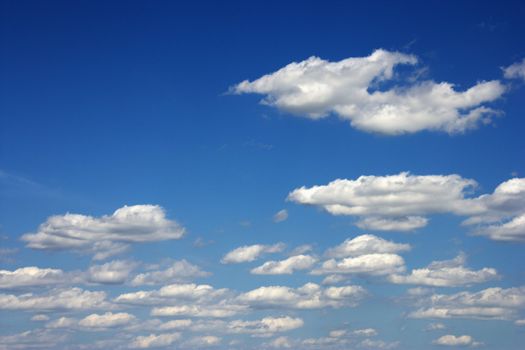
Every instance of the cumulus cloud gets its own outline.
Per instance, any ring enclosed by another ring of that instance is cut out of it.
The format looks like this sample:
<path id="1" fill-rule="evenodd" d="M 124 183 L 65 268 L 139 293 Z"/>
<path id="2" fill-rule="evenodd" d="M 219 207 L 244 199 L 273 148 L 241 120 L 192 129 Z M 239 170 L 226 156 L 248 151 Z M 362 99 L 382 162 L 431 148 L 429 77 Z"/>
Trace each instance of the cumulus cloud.
<path id="1" fill-rule="evenodd" d="M 277 261 L 270 261 L 266 262 L 262 265 L 251 270 L 252 274 L 268 275 L 291 274 L 295 271 L 300 270 L 305 270 L 310 268 L 319 260 L 313 256 L 307 255 L 296 255 L 283 260 Z"/>
<path id="2" fill-rule="evenodd" d="M 126 325 L 135 320 L 135 318 L 133 315 L 126 313 L 115 313 L 107 312 L 103 314 L 92 314 L 87 316 L 79 321 L 78 325 L 85 328 L 98 329 L 108 328 Z"/>
<path id="3" fill-rule="evenodd" d="M 121 252 L 127 248 L 130 243 L 136 243 L 179 239 L 184 235 L 185 229 L 176 222 L 166 218 L 163 208 L 155 205 L 136 205 L 132 206 L 125 206 L 117 210 L 111 215 L 96 217 L 78 214 L 68 214 L 49 217 L 38 229 L 36 233 L 29 233 L 22 236 L 22 240 L 27 242 L 27 246 L 34 249 L 57 250 L 63 250 L 67 249 L 92 253 L 95 259 L 104 259 L 110 256 Z"/>
<path id="4" fill-rule="evenodd" d="M 286 332 L 295 329 L 302 327 L 304 324 L 303 320 L 299 318 L 294 318 L 287 316 L 280 317 L 266 317 L 260 320 L 248 321 L 237 320 L 231 321 L 228 325 L 228 330 L 232 333 L 251 334 L 255 336 L 260 336 L 269 337 L 276 333 Z"/>
<path id="5" fill-rule="evenodd" d="M 113 306 L 106 300 L 106 293 L 102 291 L 90 291 L 79 288 L 72 288 L 68 289 L 54 289 L 43 294 L 36 295 L 32 293 L 28 293 L 19 295 L 4 294 L 0 294 L 0 309 L 9 310 L 77 310 L 100 309 L 108 309 Z"/>
<path id="6" fill-rule="evenodd" d="M 185 260 L 178 261 L 174 261 L 170 266 L 163 270 L 150 271 L 136 275 L 131 282 L 132 285 L 152 285 L 188 281 L 197 278 L 206 277 L 210 275 L 210 273 L 202 270 L 197 266 L 192 264 Z"/>
<path id="7" fill-rule="evenodd" d="M 481 345 L 481 343 L 474 341 L 474 340 L 471 336 L 467 335 L 456 336 L 452 335 L 445 335 L 433 341 L 434 344 L 444 346 L 452 346 L 456 347 L 461 346 L 477 346 Z"/>
<path id="8" fill-rule="evenodd" d="M 127 280 L 130 273 L 137 265 L 136 263 L 128 261 L 116 260 L 100 265 L 94 265 L 89 268 L 87 272 L 87 280 L 90 282 L 104 284 L 119 284 L 123 283 Z"/>
<path id="9" fill-rule="evenodd" d="M 501 97 L 505 91 L 505 87 L 497 80 L 479 82 L 464 91 L 457 91 L 452 83 L 444 82 L 437 83 L 433 81 L 400 82 L 396 84 L 394 70 L 397 65 L 417 65 L 416 56 L 376 49 L 370 56 L 349 58 L 336 62 L 330 62 L 317 57 L 311 57 L 301 62 L 293 62 L 277 71 L 266 75 L 253 81 L 246 80 L 232 87 L 231 91 L 238 94 L 253 93 L 264 95 L 263 103 L 292 114 L 316 120 L 321 119 L 333 114 L 344 120 L 348 120 L 353 127 L 363 131 L 394 135 L 418 132 L 424 130 L 443 131 L 449 133 L 459 133 L 490 122 L 491 117 L 499 113 L 484 105 Z"/>
<path id="10" fill-rule="evenodd" d="M 221 261 L 223 264 L 236 263 L 250 262 L 255 260 L 259 258 L 262 254 L 271 253 L 275 253 L 282 252 L 286 246 L 282 243 L 272 245 L 263 245 L 259 244 L 248 246 L 243 246 L 235 249 L 231 251 L 224 256 Z"/>
<path id="11" fill-rule="evenodd" d="M 206 347 L 215 346 L 220 344 L 222 340 L 221 338 L 216 336 L 207 335 L 205 336 L 201 336 L 195 337 L 189 340 L 183 344 L 184 347 L 195 348 L 199 348 Z"/>
<path id="12" fill-rule="evenodd" d="M 134 339 L 131 343 L 129 347 L 132 348 L 144 349 L 148 348 L 165 347 L 172 345 L 175 342 L 181 337 L 180 333 L 165 333 L 163 334 L 152 334 L 145 336 L 139 336 Z"/>
<path id="13" fill-rule="evenodd" d="M 286 209 L 282 209 L 284 210 L 281 210 L 274 215 L 273 220 L 276 223 L 282 222 L 288 219 L 288 213 Z"/>
<path id="14" fill-rule="evenodd" d="M 375 349 L 387 350 L 396 348 L 399 346 L 399 342 L 397 341 L 392 342 L 388 342 L 381 340 L 367 339 L 362 340 L 358 345 L 359 347 Z"/>
<path id="15" fill-rule="evenodd" d="M 493 193 L 472 197 L 467 196 L 478 186 L 474 180 L 462 178 L 458 175 L 427 175 L 419 176 L 403 172 L 396 175 L 378 176 L 361 176 L 355 180 L 337 179 L 325 185 L 298 188 L 290 192 L 287 199 L 300 204 L 318 206 L 333 215 L 348 215 L 360 218 L 356 225 L 364 228 L 387 231 L 392 230 L 397 231 L 410 230 L 425 226 L 428 221 L 426 215 L 447 213 L 467 217 L 463 224 L 469 226 L 478 225 L 473 232 L 497 240 L 519 241 L 524 239 L 525 233 L 523 229 L 525 201 L 525 178 L 514 178 L 499 184 Z"/>
<path id="16" fill-rule="evenodd" d="M 5 270 L 0 270 L 0 289 L 11 289 L 25 287 L 41 286 L 64 283 L 65 274 L 61 269 L 41 268 L 32 266 L 17 269 L 13 271 Z"/>
<path id="17" fill-rule="evenodd" d="M 351 286 L 331 287 L 325 288 L 313 283 L 308 283 L 298 288 L 293 288 L 281 286 L 265 286 L 240 294 L 237 299 L 253 308 L 273 308 L 277 307 L 281 308 L 300 309 L 312 309 L 328 307 L 336 307 L 355 306 L 366 294 L 365 289 L 359 286 Z"/>
<path id="18" fill-rule="evenodd" d="M 515 315 L 517 311 L 525 307 L 525 287 L 503 288 L 496 287 L 482 290 L 478 292 L 469 292 L 465 291 L 450 295 L 438 294 L 433 294 L 429 296 L 424 296 L 418 303 L 424 305 L 417 310 L 408 315 L 414 318 L 459 318 L 482 319 L 512 319 Z"/>
<path id="19" fill-rule="evenodd" d="M 391 241 L 385 240 L 379 237 L 369 234 L 365 234 L 346 240 L 341 244 L 326 251 L 325 255 L 332 258 L 341 258 L 352 257 L 369 254 L 396 253 L 404 252 L 410 250 L 410 244 L 399 244 Z"/>
<path id="20" fill-rule="evenodd" d="M 274 348 L 291 348 L 292 346 L 292 342 L 288 337 L 282 336 L 276 338 L 270 342 L 268 344 L 269 347 Z"/>
<path id="21" fill-rule="evenodd" d="M 65 342 L 68 336 L 67 334 L 61 334 L 49 329 L 37 329 L 9 335 L 4 335 L 0 336 L 0 349 L 4 350 L 23 349 L 32 349 L 36 348 L 51 349 L 57 348 L 59 344 L 61 344 Z"/>
<path id="22" fill-rule="evenodd" d="M 367 254 L 354 257 L 345 258 L 340 260 L 334 259 L 330 259 L 323 262 L 320 267 L 313 270 L 311 274 L 365 274 L 378 276 L 404 272 L 405 270 L 405 266 L 404 259 L 400 256 L 396 254 Z"/>
<path id="23" fill-rule="evenodd" d="M 482 283 L 499 278 L 497 271 L 493 268 L 483 268 L 477 271 L 469 269 L 464 266 L 466 259 L 465 254 L 459 254 L 455 259 L 444 261 L 435 261 L 425 268 L 417 269 L 412 270 L 410 274 L 406 275 L 400 275 L 398 274 L 390 275 L 388 279 L 393 283 L 400 284 L 412 284 L 439 287 L 454 287 L 478 283 Z"/>
<path id="24" fill-rule="evenodd" d="M 504 73 L 504 77 L 508 79 L 520 79 L 525 80 L 525 57 L 521 62 L 517 62 L 503 69 Z"/>

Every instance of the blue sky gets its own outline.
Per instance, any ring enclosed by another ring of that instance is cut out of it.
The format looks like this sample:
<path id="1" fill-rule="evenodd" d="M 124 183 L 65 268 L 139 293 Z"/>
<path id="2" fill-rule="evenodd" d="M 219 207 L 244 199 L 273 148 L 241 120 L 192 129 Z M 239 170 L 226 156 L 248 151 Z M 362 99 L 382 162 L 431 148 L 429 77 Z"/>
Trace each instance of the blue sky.
<path id="1" fill-rule="evenodd" d="M 525 6 L 518 1 L 402 2 L 201 2 L 197 4 L 131 1 L 1 1 L 0 23 L 0 348 L 107 349 L 149 348 L 284 349 L 429 349 L 448 348 L 519 349 L 525 333 L 525 284 L 523 244 L 525 240 L 525 158 L 524 118 L 525 48 L 523 43 Z"/>

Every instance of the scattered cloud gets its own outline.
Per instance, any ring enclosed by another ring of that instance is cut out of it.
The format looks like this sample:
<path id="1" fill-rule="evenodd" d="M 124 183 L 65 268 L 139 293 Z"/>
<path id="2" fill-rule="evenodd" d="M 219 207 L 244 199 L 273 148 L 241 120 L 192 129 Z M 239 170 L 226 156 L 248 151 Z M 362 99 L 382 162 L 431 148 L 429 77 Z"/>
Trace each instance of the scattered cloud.
<path id="1" fill-rule="evenodd" d="M 503 68 L 504 76 L 505 78 L 510 79 L 520 79 L 525 80 L 525 57 L 522 61 L 514 63 L 511 65 L 507 67 Z"/>
<path id="2" fill-rule="evenodd" d="M 243 246 L 235 249 L 231 251 L 224 256 L 221 261 L 224 264 L 239 263 L 250 262 L 258 259 L 261 255 L 269 253 L 275 253 L 282 252 L 286 246 L 282 243 L 278 243 L 273 245 L 263 245 L 259 244 L 248 246 Z"/>
<path id="3" fill-rule="evenodd" d="M 120 253 L 126 249 L 130 243 L 148 242 L 179 239 L 184 235 L 185 229 L 176 222 L 166 218 L 164 209 L 155 205 L 135 205 L 133 206 L 125 206 L 117 210 L 111 215 L 96 217 L 78 214 L 68 214 L 49 217 L 38 229 L 36 233 L 29 233 L 22 236 L 22 240 L 27 242 L 27 246 L 34 249 L 57 250 L 75 250 L 94 254 L 95 259 L 104 259 L 112 255 Z"/>
<path id="4" fill-rule="evenodd" d="M 150 271 L 136 275 L 130 283 L 135 286 L 142 285 L 153 285 L 189 281 L 198 278 L 207 277 L 211 275 L 209 272 L 204 271 L 199 267 L 190 263 L 187 260 L 173 261 L 170 266 L 163 270 Z"/>
<path id="5" fill-rule="evenodd" d="M 475 271 L 465 267 L 466 258 L 464 254 L 460 254 L 455 258 L 451 260 L 433 262 L 425 268 L 417 269 L 412 270 L 410 274 L 404 275 L 395 274 L 388 277 L 389 282 L 400 284 L 410 284 L 431 286 L 438 287 L 454 287 L 486 282 L 499 278 L 497 271 L 493 268 L 485 268 Z"/>
<path id="6" fill-rule="evenodd" d="M 304 324 L 303 320 L 299 318 L 294 318 L 287 316 L 283 316 L 281 317 L 266 317 L 260 320 L 248 321 L 243 321 L 239 320 L 231 321 L 228 325 L 229 332 L 234 333 L 250 334 L 257 336 L 269 337 L 277 333 L 285 332 L 302 327 Z"/>
<path id="7" fill-rule="evenodd" d="M 452 335 L 444 335 L 432 342 L 435 343 L 433 344 L 444 346 L 452 346 L 456 347 L 461 346 L 477 346 L 481 345 L 481 343 L 474 341 L 474 340 L 471 336 L 467 335 L 456 336 Z"/>
<path id="8" fill-rule="evenodd" d="M 27 267 L 19 268 L 13 271 L 5 270 L 0 270 L 0 289 L 12 289 L 24 287 L 29 287 L 40 286 L 64 283 L 64 280 L 66 275 L 61 269 L 42 268 L 31 266 Z"/>
<path id="9" fill-rule="evenodd" d="M 410 244 L 400 244 L 385 240 L 379 237 L 369 234 L 365 234 L 346 240 L 341 244 L 326 251 L 325 255 L 331 258 L 340 258 L 353 257 L 370 254 L 397 253 L 408 251 L 411 249 Z"/>
<path id="10" fill-rule="evenodd" d="M 313 256 L 307 255 L 296 255 L 283 260 L 277 261 L 270 261 L 266 262 L 262 265 L 255 268 L 251 270 L 251 274 L 266 275 L 270 275 L 291 274 L 298 270 L 304 270 L 309 269 L 319 260 Z"/>
<path id="11" fill-rule="evenodd" d="M 132 348 L 145 349 L 149 348 L 166 347 L 171 345 L 175 342 L 181 337 L 180 333 L 164 333 L 162 334 L 152 334 L 145 336 L 139 336 L 134 339 L 131 343 L 129 347 Z"/>
<path id="12" fill-rule="evenodd" d="M 505 87 L 497 80 L 479 82 L 465 91 L 457 91 L 452 83 L 418 79 L 414 81 L 414 75 L 406 81 L 396 81 L 394 71 L 398 65 L 415 65 L 419 62 L 415 56 L 383 50 L 376 50 L 370 56 L 349 58 L 336 62 L 330 62 L 317 57 L 311 57 L 301 62 L 294 62 L 276 71 L 253 81 L 246 80 L 232 87 L 230 91 L 237 94 L 252 93 L 265 95 L 262 103 L 292 114 L 315 120 L 325 118 L 332 114 L 337 115 L 340 119 L 349 121 L 354 128 L 364 131 L 392 135 L 418 132 L 423 130 L 442 131 L 449 133 L 460 133 L 476 127 L 480 124 L 487 124 L 498 112 L 484 105 L 500 98 L 505 93 Z"/>
<path id="13" fill-rule="evenodd" d="M 87 280 L 92 283 L 109 284 L 121 284 L 125 282 L 130 274 L 138 264 L 130 261 L 116 260 L 100 265 L 94 265 L 89 268 L 87 272 Z"/>
<path id="14" fill-rule="evenodd" d="M 288 213 L 286 209 L 282 209 L 273 216 L 273 220 L 275 223 L 279 223 L 284 221 L 288 219 Z"/>

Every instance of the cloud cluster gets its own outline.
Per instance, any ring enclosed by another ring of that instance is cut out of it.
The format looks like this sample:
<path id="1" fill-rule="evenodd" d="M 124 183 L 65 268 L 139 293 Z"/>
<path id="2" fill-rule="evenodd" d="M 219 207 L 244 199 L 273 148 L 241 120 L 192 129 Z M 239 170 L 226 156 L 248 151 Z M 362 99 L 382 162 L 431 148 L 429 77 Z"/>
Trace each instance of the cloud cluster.
<path id="1" fill-rule="evenodd" d="M 190 263 L 187 260 L 173 261 L 166 269 L 150 271 L 138 274 L 132 279 L 131 284 L 135 286 L 142 285 L 150 285 L 165 284 L 188 281 L 197 278 L 206 277 L 212 274 L 208 272 L 204 271 L 199 267 Z"/>
<path id="2" fill-rule="evenodd" d="M 251 272 L 252 274 L 269 275 L 292 274 L 294 271 L 310 269 L 319 259 L 309 255 L 300 255 L 295 255 L 283 260 L 277 261 L 267 261 L 262 265 L 252 269 Z"/>
<path id="3" fill-rule="evenodd" d="M 231 91 L 238 94 L 253 93 L 265 95 L 263 103 L 292 114 L 316 120 L 335 114 L 341 119 L 350 121 L 352 126 L 363 131 L 393 135 L 418 132 L 424 130 L 433 130 L 454 133 L 462 132 L 490 122 L 491 117 L 499 113 L 484 105 L 501 97 L 505 91 L 505 87 L 498 81 L 481 81 L 464 91 L 456 91 L 453 83 L 429 81 L 403 82 L 395 79 L 394 68 L 399 65 L 417 65 L 416 56 L 376 49 L 370 56 L 349 58 L 336 62 L 331 62 L 315 57 L 311 57 L 301 62 L 293 62 L 275 72 L 266 75 L 253 81 L 246 80 L 232 87 Z"/>
<path id="4" fill-rule="evenodd" d="M 287 316 L 281 317 L 266 317 L 260 320 L 248 321 L 243 321 L 239 320 L 231 321 L 228 325 L 229 332 L 234 333 L 251 334 L 255 336 L 269 337 L 276 333 L 286 332 L 295 329 L 302 327 L 304 325 L 304 321 L 299 318 L 294 318 Z"/>
<path id="5" fill-rule="evenodd" d="M 94 259 L 104 259 L 110 256 L 124 251 L 130 243 L 148 242 L 179 239 L 184 235 L 185 229 L 176 222 L 166 218 L 164 209 L 155 205 L 136 205 L 132 206 L 125 206 L 117 210 L 111 215 L 96 217 L 78 214 L 68 214 L 49 217 L 38 229 L 36 233 L 29 233 L 22 236 L 22 240 L 26 242 L 28 247 L 35 249 L 58 250 L 70 249 L 94 254 Z"/>
<path id="6" fill-rule="evenodd" d="M 476 271 L 469 269 L 464 266 L 466 259 L 464 254 L 460 254 L 455 259 L 444 261 L 435 261 L 425 268 L 416 269 L 412 270 L 410 274 L 404 275 L 395 274 L 388 277 L 389 282 L 400 284 L 410 284 L 431 286 L 438 287 L 454 287 L 482 283 L 496 279 L 500 276 L 494 268 L 484 268 Z"/>
<path id="7" fill-rule="evenodd" d="M 418 303 L 424 305 L 414 312 L 410 313 L 410 317 L 417 318 L 460 318 L 483 319 L 510 319 L 514 318 L 518 310 L 525 308 L 525 287 L 503 288 L 496 287 L 482 290 L 478 292 L 471 292 L 465 291 L 450 295 L 438 294 L 433 294 L 429 296 L 424 296 Z"/>
<path id="8" fill-rule="evenodd" d="M 478 185 L 474 180 L 462 178 L 458 175 L 427 175 L 419 176 L 403 172 L 395 175 L 379 176 L 361 176 L 355 180 L 337 179 L 325 185 L 297 188 L 288 195 L 288 200 L 301 204 L 318 206 L 334 215 L 348 215 L 360 218 L 358 226 L 370 229 L 383 230 L 407 231 L 425 226 L 428 221 L 426 215 L 448 213 L 467 217 L 463 224 L 468 226 L 479 225 L 474 232 L 496 240 L 518 241 L 525 240 L 524 220 L 525 214 L 525 178 L 514 178 L 502 183 L 490 194 L 485 194 L 472 198 L 468 196 Z"/>
<path id="9" fill-rule="evenodd" d="M 5 270 L 0 270 L 0 289 L 12 289 L 24 287 L 30 287 L 48 285 L 64 283 L 65 274 L 62 270 L 58 269 L 42 268 L 31 266 L 27 267 L 19 268 L 13 271 Z"/>
<path id="10" fill-rule="evenodd" d="M 508 79 L 521 79 L 525 81 L 525 57 L 521 62 L 517 62 L 503 69 L 504 73 L 504 77 Z"/>

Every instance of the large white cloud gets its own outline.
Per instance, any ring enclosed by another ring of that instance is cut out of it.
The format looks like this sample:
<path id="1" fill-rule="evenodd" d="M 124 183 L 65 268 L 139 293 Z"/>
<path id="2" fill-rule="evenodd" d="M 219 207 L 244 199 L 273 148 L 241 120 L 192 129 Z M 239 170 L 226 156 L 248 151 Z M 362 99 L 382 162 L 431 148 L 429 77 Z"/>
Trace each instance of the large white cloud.
<path id="1" fill-rule="evenodd" d="M 66 275 L 63 271 L 59 269 L 41 268 L 33 266 L 19 268 L 13 271 L 5 270 L 0 270 L 0 289 L 10 289 L 14 288 L 38 286 L 49 285 L 63 283 Z"/>
<path id="2" fill-rule="evenodd" d="M 135 268 L 137 264 L 130 261 L 116 260 L 104 264 L 98 265 L 94 265 L 89 268 L 87 272 L 87 280 L 90 282 L 104 284 L 119 284 L 125 282 L 133 269 Z"/>
<path id="3" fill-rule="evenodd" d="M 366 229 L 405 231 L 425 226 L 428 221 L 426 215 L 446 213 L 467 217 L 463 224 L 474 227 L 473 232 L 497 240 L 521 241 L 525 239 L 522 219 L 525 214 L 525 178 L 514 178 L 499 184 L 493 193 L 472 197 L 468 195 L 478 186 L 474 180 L 462 178 L 458 175 L 412 175 L 406 171 L 395 175 L 379 176 L 361 176 L 356 179 L 337 179 L 325 185 L 313 186 L 309 188 L 303 186 L 292 191 L 287 198 L 299 204 L 318 206 L 334 215 L 347 215 L 361 218 L 357 225 Z"/>
<path id="4" fill-rule="evenodd" d="M 366 294 L 365 289 L 359 286 L 347 286 L 323 288 L 315 283 L 308 283 L 298 288 L 293 288 L 282 286 L 265 286 L 243 293 L 238 296 L 238 300 L 254 308 L 277 308 L 304 309 L 312 309 L 328 307 L 332 307 L 355 306 Z"/>
<path id="5" fill-rule="evenodd" d="M 410 250 L 410 245 L 397 243 L 383 239 L 374 235 L 366 234 L 346 240 L 338 246 L 331 248 L 326 251 L 325 255 L 332 258 L 340 258 L 353 257 L 367 254 L 382 253 L 398 253 Z"/>
<path id="6" fill-rule="evenodd" d="M 128 324 L 136 319 L 133 315 L 124 312 L 116 313 L 107 312 L 103 314 L 91 314 L 80 320 L 78 324 L 82 327 L 89 328 L 99 329 L 104 328 L 109 328 L 113 327 L 122 326 Z"/>
<path id="7" fill-rule="evenodd" d="M 235 93 L 253 93 L 265 95 L 263 103 L 292 114 L 312 119 L 319 119 L 335 114 L 344 120 L 348 120 L 354 128 L 366 131 L 392 135 L 417 132 L 424 130 L 437 130 L 452 133 L 462 132 L 488 122 L 497 112 L 483 105 L 501 97 L 505 91 L 505 87 L 498 81 L 482 81 L 463 91 L 456 91 L 453 83 L 429 81 L 403 82 L 395 84 L 394 68 L 399 65 L 414 65 L 418 62 L 416 56 L 376 49 L 370 56 L 349 58 L 336 62 L 331 62 L 315 57 L 297 63 L 293 62 L 277 71 L 252 81 L 245 80 L 230 89 Z"/>
<path id="8" fill-rule="evenodd" d="M 278 243 L 273 245 L 263 245 L 259 244 L 247 246 L 243 246 L 235 249 L 229 252 L 222 258 L 221 262 L 225 264 L 232 263 L 237 263 L 250 262 L 255 260 L 259 258 L 262 254 L 269 253 L 277 253 L 283 251 L 286 246 L 282 243 Z"/>
<path id="9" fill-rule="evenodd" d="M 275 333 L 285 332 L 302 327 L 304 325 L 304 321 L 300 318 L 294 318 L 287 316 L 281 317 L 266 317 L 260 320 L 248 321 L 237 320 L 231 321 L 228 325 L 229 332 L 234 333 L 242 333 L 260 336 L 271 336 Z"/>
<path id="10" fill-rule="evenodd" d="M 320 267 L 317 268 L 312 271 L 313 274 L 351 274 L 384 275 L 388 275 L 396 273 L 400 273 L 405 271 L 405 266 L 404 259 L 400 256 L 396 254 L 383 254 L 375 253 L 373 254 L 367 254 L 354 257 L 345 258 L 340 260 L 334 259 L 330 259 L 323 262 Z"/>
<path id="11" fill-rule="evenodd" d="M 19 295 L 5 294 L 0 294 L 0 309 L 11 310 L 76 310 L 99 309 L 108 309 L 112 307 L 110 303 L 106 300 L 106 293 L 103 291 L 93 291 L 83 290 L 77 287 L 68 289 L 54 289 L 43 294 L 38 294 L 28 293 Z"/>
<path id="12" fill-rule="evenodd" d="M 300 270 L 305 270 L 310 268 L 319 260 L 313 256 L 307 255 L 302 255 L 298 255 L 292 256 L 286 259 L 278 261 L 267 261 L 262 265 L 252 269 L 251 274 L 270 275 L 291 274 L 295 271 Z"/>
<path id="13" fill-rule="evenodd" d="M 179 282 L 183 282 L 202 277 L 206 277 L 210 275 L 210 273 L 202 270 L 197 266 L 192 264 L 185 260 L 173 261 L 166 269 L 150 271 L 136 275 L 131 282 L 132 285 L 152 285 Z"/>
<path id="14" fill-rule="evenodd" d="M 409 314 L 411 318 L 462 318 L 485 319 L 511 319 L 515 317 L 517 312 L 525 307 L 525 287 L 503 288 L 496 287 L 482 290 L 478 292 L 469 292 L 465 291 L 450 295 L 438 294 L 433 294 L 429 296 L 425 296 L 416 303 L 423 305 L 417 310 Z"/>
<path id="15" fill-rule="evenodd" d="M 28 247 L 36 249 L 59 250 L 68 249 L 88 252 L 94 254 L 95 259 L 104 259 L 111 255 L 122 252 L 130 243 L 147 242 L 179 239 L 184 235 L 185 229 L 176 222 L 166 218 L 163 208 L 155 205 L 135 205 L 133 206 L 125 206 L 117 210 L 111 215 L 96 217 L 78 214 L 68 214 L 49 217 L 38 229 L 36 233 L 29 233 L 22 236 L 22 240 L 27 242 Z"/>
<path id="16" fill-rule="evenodd" d="M 389 281 L 399 284 L 410 284 L 431 286 L 440 287 L 451 287 L 475 284 L 476 283 L 482 283 L 499 278 L 497 271 L 493 268 L 483 268 L 477 271 L 469 269 L 464 266 L 466 260 L 464 254 L 460 254 L 455 259 L 444 261 L 435 261 L 425 268 L 416 269 L 412 270 L 410 274 L 406 275 L 394 274 L 388 277 Z"/>

